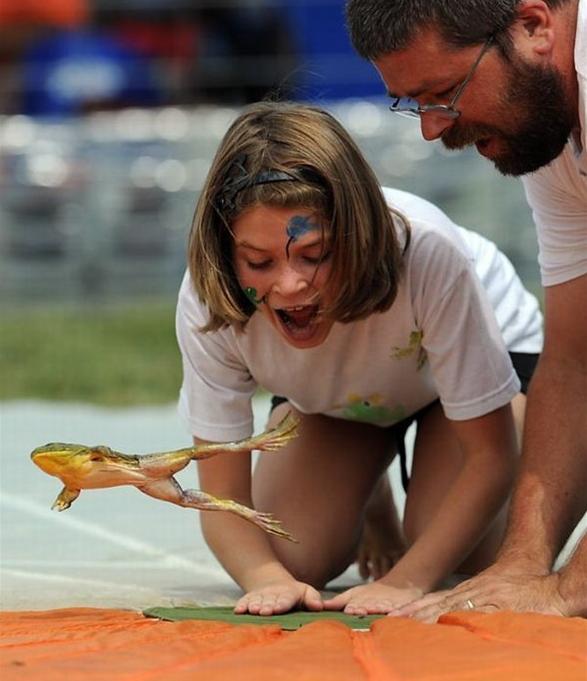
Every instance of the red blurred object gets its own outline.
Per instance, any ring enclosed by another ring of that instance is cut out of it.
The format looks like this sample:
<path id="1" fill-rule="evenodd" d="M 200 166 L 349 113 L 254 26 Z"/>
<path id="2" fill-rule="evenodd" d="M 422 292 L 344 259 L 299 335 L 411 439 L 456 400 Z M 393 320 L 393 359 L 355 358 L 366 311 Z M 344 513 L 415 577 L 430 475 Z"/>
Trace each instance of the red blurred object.
<path id="1" fill-rule="evenodd" d="M 0 24 L 5 30 L 8 26 L 27 25 L 51 26 L 63 28 L 71 28 L 78 27 L 87 23 L 90 13 L 89 3 L 85 0 L 9 0 L 0 3 Z"/>

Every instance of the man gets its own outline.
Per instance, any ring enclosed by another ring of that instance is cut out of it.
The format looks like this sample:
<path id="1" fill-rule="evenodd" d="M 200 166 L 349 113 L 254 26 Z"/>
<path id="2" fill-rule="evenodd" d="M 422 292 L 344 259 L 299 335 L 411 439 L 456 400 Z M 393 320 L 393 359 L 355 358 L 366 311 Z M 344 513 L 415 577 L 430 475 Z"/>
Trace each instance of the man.
<path id="1" fill-rule="evenodd" d="M 432 593 L 391 613 L 432 621 L 446 611 L 468 608 L 483 611 L 505 609 L 587 617 L 587 536 L 582 536 L 568 562 L 557 572 L 553 567 L 558 553 L 587 509 L 587 0 L 347 0 L 347 25 L 356 52 L 373 63 L 388 88 L 392 110 L 419 118 L 424 139 L 440 138 L 449 150 L 473 145 L 504 174 L 521 176 L 537 229 L 545 312 L 545 347 L 530 388 L 520 468 L 512 502 L 507 533 L 495 565 L 450 591 Z"/>

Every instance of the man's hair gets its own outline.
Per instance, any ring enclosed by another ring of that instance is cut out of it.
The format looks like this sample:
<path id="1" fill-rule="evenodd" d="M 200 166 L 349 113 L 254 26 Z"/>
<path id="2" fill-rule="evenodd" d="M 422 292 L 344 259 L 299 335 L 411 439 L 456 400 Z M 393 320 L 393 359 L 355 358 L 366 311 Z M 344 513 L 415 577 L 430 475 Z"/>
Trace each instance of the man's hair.
<path id="1" fill-rule="evenodd" d="M 524 0 L 347 0 L 345 12 L 347 27 L 353 47 L 360 57 L 373 61 L 385 54 L 408 47 L 420 31 L 431 29 L 437 31 L 448 44 L 459 48 L 481 43 L 489 37 L 508 30 L 516 20 L 517 6 Z M 572 0 L 543 0 L 552 10 Z"/>
<path id="2" fill-rule="evenodd" d="M 234 271 L 232 225 L 246 210 L 259 205 L 312 210 L 329 232 L 331 274 L 327 284 L 333 292 L 331 308 L 327 312 L 343 324 L 388 309 L 395 299 L 403 265 L 403 252 L 399 240 L 409 242 L 409 227 L 405 218 L 388 207 L 376 177 L 358 147 L 340 123 L 328 112 L 314 106 L 284 102 L 261 102 L 245 108 L 229 128 L 218 149 L 198 202 L 190 235 L 188 258 L 191 278 L 197 295 L 209 306 L 210 318 L 202 330 L 209 331 L 232 325 L 242 329 L 256 308 L 242 290 Z M 290 180 L 273 181 L 284 176 Z"/>

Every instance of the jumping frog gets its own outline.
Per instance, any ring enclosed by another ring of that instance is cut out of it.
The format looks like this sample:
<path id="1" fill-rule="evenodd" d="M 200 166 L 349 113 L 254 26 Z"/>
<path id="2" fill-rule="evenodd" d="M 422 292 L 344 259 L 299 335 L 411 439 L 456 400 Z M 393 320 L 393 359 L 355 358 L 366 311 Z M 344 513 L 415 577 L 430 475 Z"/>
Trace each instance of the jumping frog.
<path id="1" fill-rule="evenodd" d="M 234 442 L 200 445 L 173 451 L 139 455 L 124 454 L 101 445 L 92 447 L 76 444 L 52 443 L 36 448 L 31 454 L 32 461 L 47 474 L 60 478 L 65 486 L 56 499 L 52 508 L 59 511 L 69 508 L 83 489 L 105 488 L 126 485 L 132 485 L 149 496 L 182 506 L 202 510 L 216 510 L 232 512 L 257 525 L 267 532 L 291 541 L 296 541 L 271 514 L 256 511 L 229 499 L 220 499 L 199 490 L 184 490 L 173 476 L 188 465 L 191 460 L 208 458 L 223 452 L 247 453 L 253 450 L 276 451 L 297 436 L 296 427 L 300 421 L 289 412 L 275 428 L 267 430 L 256 436 Z"/>

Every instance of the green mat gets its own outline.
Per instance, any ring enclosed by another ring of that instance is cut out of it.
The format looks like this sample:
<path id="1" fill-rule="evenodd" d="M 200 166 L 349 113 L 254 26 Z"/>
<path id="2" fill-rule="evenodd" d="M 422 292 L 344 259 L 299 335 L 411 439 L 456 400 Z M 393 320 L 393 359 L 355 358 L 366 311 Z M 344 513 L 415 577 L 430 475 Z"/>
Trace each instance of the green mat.
<path id="1" fill-rule="evenodd" d="M 259 616 L 247 614 L 235 614 L 232 607 L 195 607 L 153 607 L 142 612 L 146 616 L 170 621 L 187 620 L 196 620 L 219 621 L 235 624 L 254 624 L 258 625 L 277 624 L 284 630 L 296 630 L 308 623 L 323 620 L 332 620 L 340 622 L 355 630 L 368 630 L 373 621 L 385 615 L 358 616 L 348 615 L 338 611 L 323 611 L 319 612 L 297 611 L 279 615 L 267 616 Z"/>

